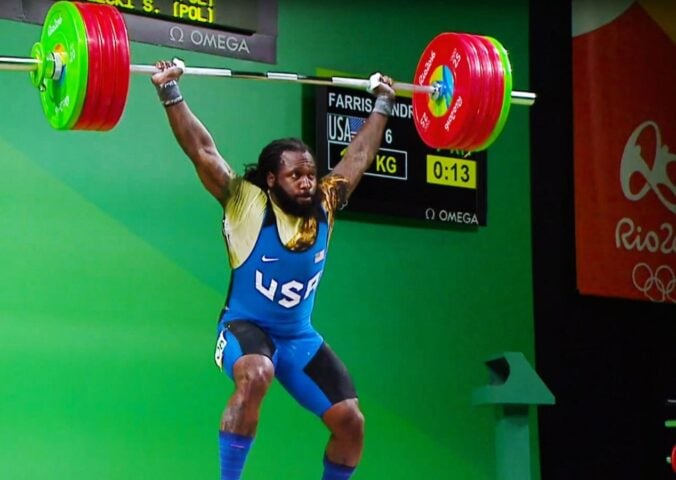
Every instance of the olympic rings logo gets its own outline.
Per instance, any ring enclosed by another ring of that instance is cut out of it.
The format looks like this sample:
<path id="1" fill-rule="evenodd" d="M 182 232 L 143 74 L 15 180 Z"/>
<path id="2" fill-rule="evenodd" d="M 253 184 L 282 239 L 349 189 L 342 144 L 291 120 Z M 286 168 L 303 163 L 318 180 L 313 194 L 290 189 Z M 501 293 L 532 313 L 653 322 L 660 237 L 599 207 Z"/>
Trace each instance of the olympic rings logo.
<path id="1" fill-rule="evenodd" d="M 669 302 L 676 303 L 676 275 L 670 266 L 666 265 L 660 265 L 655 271 L 647 264 L 642 262 L 635 265 L 632 274 L 632 279 L 634 286 L 650 300 L 654 302 Z"/>

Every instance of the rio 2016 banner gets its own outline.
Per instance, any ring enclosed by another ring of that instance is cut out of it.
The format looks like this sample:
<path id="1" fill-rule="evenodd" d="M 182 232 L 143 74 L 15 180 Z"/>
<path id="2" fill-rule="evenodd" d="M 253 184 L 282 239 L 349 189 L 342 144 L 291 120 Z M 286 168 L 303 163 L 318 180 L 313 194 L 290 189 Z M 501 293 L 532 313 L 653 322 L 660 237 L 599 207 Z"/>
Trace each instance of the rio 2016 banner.
<path id="1" fill-rule="evenodd" d="M 573 68 L 575 200 L 577 284 L 581 294 L 618 297 L 676 304 L 676 3 L 653 0 L 625 2 L 578 2 L 573 11 Z"/>

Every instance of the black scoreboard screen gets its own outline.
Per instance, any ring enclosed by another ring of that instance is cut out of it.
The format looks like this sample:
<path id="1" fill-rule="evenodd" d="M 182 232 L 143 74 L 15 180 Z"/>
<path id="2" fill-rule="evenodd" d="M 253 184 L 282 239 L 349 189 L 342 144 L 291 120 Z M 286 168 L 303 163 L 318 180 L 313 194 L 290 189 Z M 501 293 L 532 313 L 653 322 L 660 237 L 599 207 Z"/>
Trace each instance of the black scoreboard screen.
<path id="1" fill-rule="evenodd" d="M 76 0 L 80 2 L 111 6 L 123 13 L 130 40 L 220 56 L 270 63 L 276 63 L 278 0 Z M 42 24 L 50 8 L 57 0 L 0 0 L 0 17 L 31 23 Z"/>
<path id="2" fill-rule="evenodd" d="M 177 23 L 200 25 L 213 28 L 252 33 L 257 31 L 258 25 L 258 2 L 249 0 L 79 0 L 91 3 L 110 5 L 118 8 L 121 12 L 168 20 Z"/>
<path id="3" fill-rule="evenodd" d="M 485 226 L 487 213 L 486 152 L 468 154 L 434 149 L 427 147 L 418 136 L 413 119 L 411 98 L 398 97 L 386 128 L 381 146 L 373 163 L 354 192 L 345 210 L 424 220 L 437 223 Z M 349 144 L 365 122 L 373 107 L 375 98 L 368 93 L 357 90 L 334 87 L 316 87 L 316 159 L 320 175 L 331 171 L 342 158 Z"/>

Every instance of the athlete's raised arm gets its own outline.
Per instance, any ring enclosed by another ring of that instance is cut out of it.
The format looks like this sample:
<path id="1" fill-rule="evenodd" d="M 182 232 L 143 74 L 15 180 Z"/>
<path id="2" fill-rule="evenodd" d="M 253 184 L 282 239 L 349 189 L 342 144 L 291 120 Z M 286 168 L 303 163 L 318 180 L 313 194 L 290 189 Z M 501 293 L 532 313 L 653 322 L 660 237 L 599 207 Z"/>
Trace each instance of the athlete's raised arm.
<path id="1" fill-rule="evenodd" d="M 207 190 L 222 204 L 226 201 L 229 182 L 234 177 L 235 173 L 220 154 L 211 135 L 203 124 L 192 112 L 183 98 L 178 87 L 178 81 L 183 72 L 182 68 L 169 61 L 160 61 L 155 66 L 161 71 L 152 75 L 152 82 L 157 87 L 158 93 L 163 104 L 172 130 L 180 146 L 193 163 L 200 179 Z"/>
<path id="2" fill-rule="evenodd" d="M 373 93 L 376 97 L 374 108 L 364 124 L 348 147 L 346 152 L 342 159 L 333 170 L 331 174 L 344 176 L 347 180 L 347 200 L 358 184 L 364 173 L 371 165 L 381 144 L 386 124 L 391 113 L 394 101 L 395 93 L 392 87 L 392 78 L 376 74 L 378 83 Z"/>

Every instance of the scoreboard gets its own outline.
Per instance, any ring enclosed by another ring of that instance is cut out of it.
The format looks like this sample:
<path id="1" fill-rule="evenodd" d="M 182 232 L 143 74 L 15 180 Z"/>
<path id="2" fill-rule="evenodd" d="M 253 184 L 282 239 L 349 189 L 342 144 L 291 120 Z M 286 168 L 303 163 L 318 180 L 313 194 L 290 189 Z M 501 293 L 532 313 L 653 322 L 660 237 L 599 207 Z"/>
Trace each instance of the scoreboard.
<path id="1" fill-rule="evenodd" d="M 130 40 L 228 57 L 271 63 L 276 63 L 277 15 L 277 0 L 76 0 L 82 2 L 113 6 L 124 14 Z M 42 24 L 48 10 L 56 0 L 0 0 L 0 17 L 32 23 Z"/>
<path id="2" fill-rule="evenodd" d="M 431 222 L 452 225 L 486 226 L 487 222 L 487 155 L 485 151 L 471 154 L 433 149 L 426 146 L 419 137 L 413 122 L 412 102 L 410 98 L 397 97 L 392 114 L 388 122 L 380 148 L 371 166 L 352 195 L 345 210 L 424 220 Z M 343 157 L 350 142 L 358 132 L 373 108 L 375 98 L 368 93 L 358 90 L 333 87 L 316 87 L 316 159 L 320 175 L 331 171 Z"/>
<path id="3" fill-rule="evenodd" d="M 112 5 L 122 12 L 146 16 L 152 18 L 168 19 L 174 22 L 199 25 L 220 29 L 250 33 L 257 31 L 258 25 L 258 2 L 249 0 L 78 0 L 90 3 Z"/>

